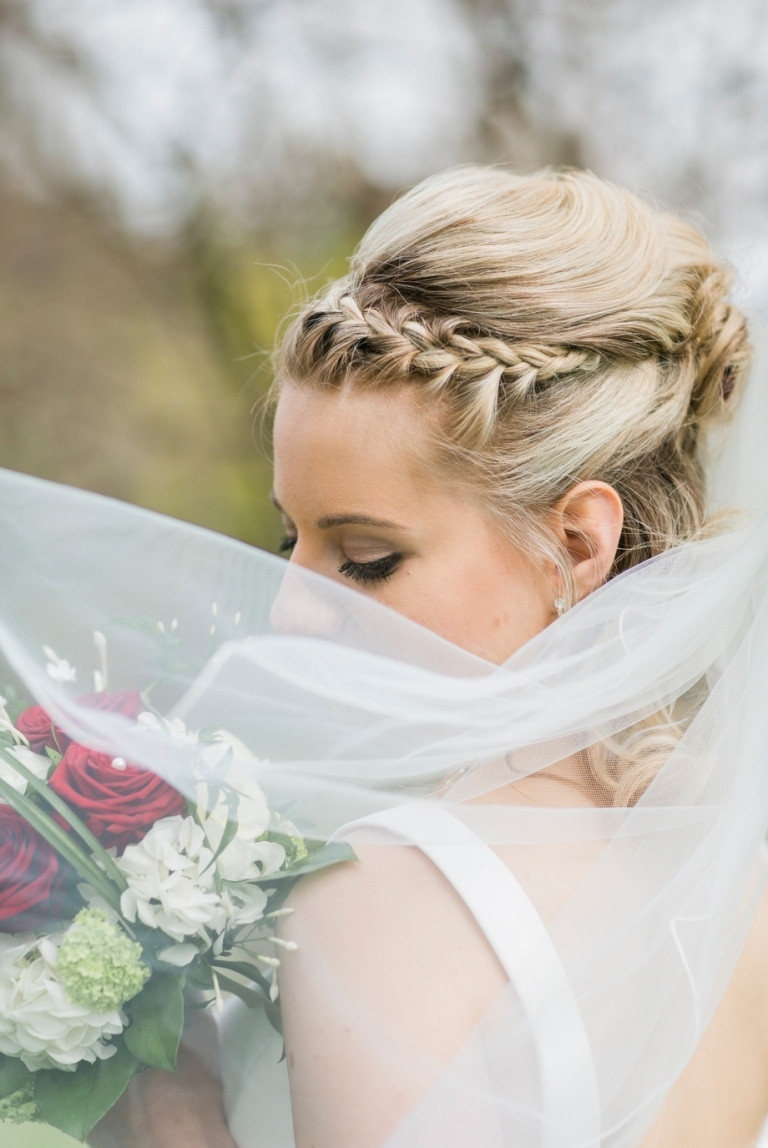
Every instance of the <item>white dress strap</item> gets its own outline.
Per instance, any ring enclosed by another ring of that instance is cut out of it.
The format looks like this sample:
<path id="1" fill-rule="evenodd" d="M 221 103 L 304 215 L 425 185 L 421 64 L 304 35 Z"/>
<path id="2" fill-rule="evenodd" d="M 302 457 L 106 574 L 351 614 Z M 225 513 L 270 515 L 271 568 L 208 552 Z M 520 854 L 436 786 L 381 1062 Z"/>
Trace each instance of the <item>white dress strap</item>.
<path id="1" fill-rule="evenodd" d="M 600 1148 L 600 1102 L 591 1049 L 580 1012 L 558 954 L 540 915 L 512 872 L 483 840 L 437 803 L 418 802 L 399 806 L 364 818 L 342 828 L 338 837 L 355 826 L 375 826 L 420 849 L 438 868 L 461 897 L 500 960 L 530 1022 L 537 1051 L 545 1119 L 542 1148 L 562 1148 L 563 1143 L 581 1148 Z"/>

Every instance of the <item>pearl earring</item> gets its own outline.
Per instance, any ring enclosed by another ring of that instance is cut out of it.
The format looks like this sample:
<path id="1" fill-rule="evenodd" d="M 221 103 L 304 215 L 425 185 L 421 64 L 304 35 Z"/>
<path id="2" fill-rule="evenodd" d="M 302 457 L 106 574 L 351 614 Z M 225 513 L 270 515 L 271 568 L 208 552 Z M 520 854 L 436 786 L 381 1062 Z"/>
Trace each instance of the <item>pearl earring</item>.
<path id="1" fill-rule="evenodd" d="M 562 616 L 566 610 L 566 603 L 565 599 L 561 598 L 556 598 L 554 601 L 554 606 L 558 617 Z"/>

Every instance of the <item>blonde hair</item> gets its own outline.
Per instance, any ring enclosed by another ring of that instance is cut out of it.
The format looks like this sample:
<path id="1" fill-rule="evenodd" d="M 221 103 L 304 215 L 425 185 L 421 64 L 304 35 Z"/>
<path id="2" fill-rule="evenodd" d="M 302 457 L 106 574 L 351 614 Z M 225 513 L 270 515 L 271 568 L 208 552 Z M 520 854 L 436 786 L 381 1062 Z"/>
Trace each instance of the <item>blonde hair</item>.
<path id="1" fill-rule="evenodd" d="M 610 577 L 668 548 L 713 532 L 717 523 L 707 519 L 700 432 L 727 418 L 743 385 L 749 354 L 744 318 L 726 299 L 729 277 L 695 227 L 586 172 L 550 170 L 527 176 L 471 165 L 433 176 L 400 198 L 372 224 L 353 257 L 348 275 L 302 309 L 288 329 L 277 354 L 275 394 L 287 383 L 318 388 L 408 388 L 422 398 L 438 427 L 436 461 L 474 488 L 513 539 L 560 570 L 567 602 L 574 600 L 568 557 L 547 526 L 547 513 L 577 480 L 599 479 L 616 488 L 624 506 L 624 523 Z M 612 765 L 591 763 L 597 780 L 619 804 L 633 800 L 652 772 L 636 746 L 631 755 L 637 770 L 612 752 Z"/>

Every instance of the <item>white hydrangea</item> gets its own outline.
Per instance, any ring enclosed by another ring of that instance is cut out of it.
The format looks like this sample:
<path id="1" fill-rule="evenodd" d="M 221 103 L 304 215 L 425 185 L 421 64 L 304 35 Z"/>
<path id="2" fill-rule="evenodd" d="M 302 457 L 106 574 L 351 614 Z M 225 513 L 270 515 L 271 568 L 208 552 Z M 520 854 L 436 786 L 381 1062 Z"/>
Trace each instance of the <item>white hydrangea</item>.
<path id="1" fill-rule="evenodd" d="M 126 918 L 162 931 L 175 942 L 158 954 L 163 961 L 182 966 L 209 947 L 215 935 L 260 921 L 264 914 L 268 895 L 253 882 L 279 871 L 287 858 L 282 844 L 262 840 L 271 820 L 265 795 L 252 776 L 250 767 L 257 761 L 241 741 L 225 731 L 218 731 L 211 741 L 201 742 L 178 721 L 169 722 L 148 713 L 141 715 L 138 722 L 148 730 L 167 733 L 178 749 L 195 745 L 208 778 L 195 784 L 196 818 L 177 816 L 159 820 L 138 844 L 128 846 L 116 862 L 129 884 L 121 899 L 121 909 Z M 237 825 L 234 836 L 215 859 L 229 821 Z"/>
<path id="2" fill-rule="evenodd" d="M 148 927 L 160 930 L 178 943 L 196 937 L 204 949 L 210 944 L 209 929 L 218 932 L 225 927 L 228 916 L 215 887 L 215 869 L 212 864 L 213 854 L 203 831 L 193 818 L 177 815 L 158 820 L 139 843 L 128 845 L 116 862 L 129 884 L 121 897 L 121 912 L 130 921 L 139 920 Z"/>
<path id="3" fill-rule="evenodd" d="M 223 879 L 229 882 L 251 881 L 272 875 L 282 868 L 286 856 L 284 847 L 279 843 L 252 839 L 238 827 L 238 831 L 216 860 L 216 865 Z M 216 850 L 221 840 L 222 830 L 218 824 L 205 821 L 204 826 L 209 842 Z"/>
<path id="4" fill-rule="evenodd" d="M 285 850 L 281 844 L 260 839 L 269 826 L 270 814 L 264 792 L 242 766 L 233 765 L 226 771 L 226 780 L 217 788 L 214 783 L 200 782 L 196 787 L 197 813 L 209 842 L 215 853 L 220 846 L 228 820 L 236 822 L 237 828 L 233 838 L 216 858 L 216 865 L 221 876 L 227 884 L 223 900 L 230 924 L 236 926 L 255 923 L 263 914 L 267 898 L 265 893 L 252 882 L 278 871 L 285 862 Z M 233 750 L 232 758 L 242 762 L 241 744 L 221 735 L 221 743 Z"/>
<path id="5" fill-rule="evenodd" d="M 222 902 L 225 909 L 230 927 L 237 927 L 254 924 L 262 919 L 267 900 L 267 895 L 262 889 L 255 885 L 245 882 L 230 884 L 225 890 L 222 896 Z"/>
<path id="6" fill-rule="evenodd" d="M 127 1018 L 121 1011 L 98 1012 L 69 1000 L 64 985 L 57 975 L 58 950 L 64 934 L 53 934 L 43 939 L 28 934 L 0 935 L 0 1053 L 20 1058 L 30 1071 L 52 1068 L 74 1071 L 79 1062 L 110 1058 L 116 1050 L 108 1038 L 122 1032 Z"/>
<path id="7" fill-rule="evenodd" d="M 218 849 L 227 821 L 235 821 L 237 825 L 236 835 L 216 861 L 224 880 L 254 879 L 277 871 L 285 861 L 285 850 L 278 844 L 259 840 L 269 827 L 270 813 L 265 795 L 249 769 L 257 760 L 239 739 L 223 730 L 214 734 L 214 743 L 205 747 L 204 755 L 206 763 L 212 770 L 210 780 L 198 782 L 194 789 L 198 816 L 214 849 Z"/>
<path id="8" fill-rule="evenodd" d="M 27 745 L 20 744 L 5 748 L 4 752 L 14 757 L 36 777 L 43 780 L 47 777 L 51 767 L 51 762 L 48 756 L 35 753 Z M 27 780 L 22 776 L 4 756 L 0 756 L 0 777 L 21 794 L 25 794 L 28 786 Z"/>

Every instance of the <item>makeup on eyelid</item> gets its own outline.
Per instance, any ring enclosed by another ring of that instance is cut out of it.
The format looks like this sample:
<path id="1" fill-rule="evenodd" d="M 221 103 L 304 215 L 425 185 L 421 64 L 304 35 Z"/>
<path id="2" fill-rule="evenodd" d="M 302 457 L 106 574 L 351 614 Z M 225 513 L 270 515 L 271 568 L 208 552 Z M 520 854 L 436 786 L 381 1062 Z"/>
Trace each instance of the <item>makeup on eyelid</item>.
<path id="1" fill-rule="evenodd" d="M 331 393 L 289 386 L 281 392 L 274 423 L 274 489 L 284 512 L 286 538 L 283 552 L 293 564 L 346 584 L 480 656 L 497 664 L 552 620 L 554 592 L 535 560 L 500 532 L 496 520 L 461 487 L 423 465 L 429 451 L 429 433 L 407 393 Z"/>
<path id="2" fill-rule="evenodd" d="M 342 542 L 339 548 L 344 555 L 344 561 L 336 567 L 338 572 L 348 579 L 363 585 L 374 585 L 382 583 L 392 576 L 403 560 L 404 556 L 401 552 L 388 549 L 378 540 L 367 539 Z M 298 535 L 286 535 L 278 546 L 279 553 L 291 553 L 298 542 Z"/>

